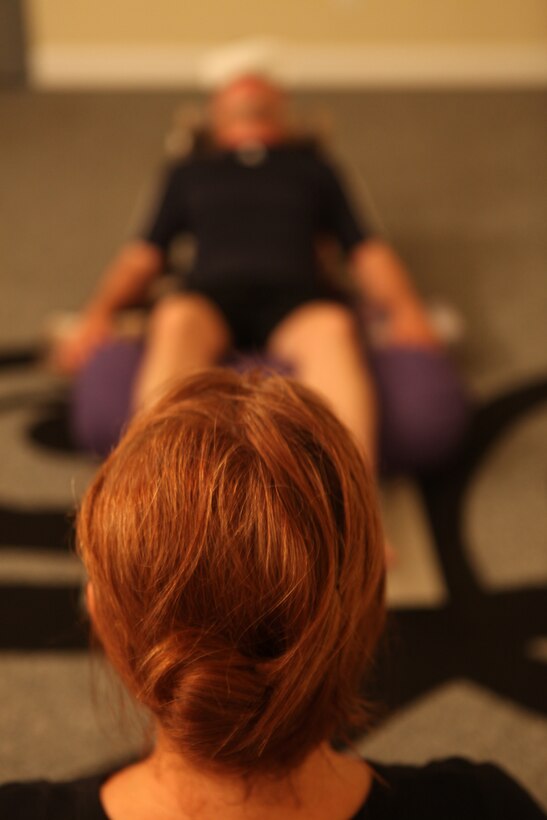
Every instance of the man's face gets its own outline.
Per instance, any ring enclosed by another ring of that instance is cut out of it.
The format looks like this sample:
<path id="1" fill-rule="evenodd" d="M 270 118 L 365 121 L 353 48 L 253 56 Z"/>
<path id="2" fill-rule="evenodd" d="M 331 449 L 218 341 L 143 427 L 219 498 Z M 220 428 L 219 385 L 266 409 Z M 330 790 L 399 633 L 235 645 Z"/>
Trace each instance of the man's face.
<path id="1" fill-rule="evenodd" d="M 269 144 L 283 140 L 286 135 L 286 100 L 282 90 L 262 78 L 246 77 L 233 82 L 214 96 L 210 109 L 213 134 L 218 143 L 227 147 L 236 147 L 244 143 L 257 142 Z"/>

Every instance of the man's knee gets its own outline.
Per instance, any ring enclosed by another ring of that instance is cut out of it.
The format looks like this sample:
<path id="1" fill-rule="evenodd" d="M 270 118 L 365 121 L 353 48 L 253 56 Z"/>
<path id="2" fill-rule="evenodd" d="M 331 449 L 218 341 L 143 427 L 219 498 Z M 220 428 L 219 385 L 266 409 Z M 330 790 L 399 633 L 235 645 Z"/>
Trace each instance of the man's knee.
<path id="1" fill-rule="evenodd" d="M 171 295 L 163 298 L 155 308 L 151 316 L 149 330 L 152 335 L 166 335 L 171 336 L 197 333 L 207 327 L 211 332 L 221 326 L 220 320 L 216 321 L 213 307 L 208 304 L 206 299 L 198 295 L 189 294 L 187 295 Z"/>
<path id="2" fill-rule="evenodd" d="M 353 337 L 355 334 L 355 318 L 350 309 L 343 305 L 335 303 L 324 303 L 312 308 L 309 324 L 309 333 L 320 338 L 328 337 L 328 339 Z"/>
<path id="3" fill-rule="evenodd" d="M 331 348 L 335 345 L 342 345 L 353 344 L 357 338 L 357 332 L 355 318 L 351 310 L 343 305 L 325 302 L 306 306 L 297 313 L 286 327 L 286 333 L 281 336 L 280 341 L 281 345 L 287 348 L 292 355 L 303 354 L 309 350 L 316 352 L 325 346 Z"/>

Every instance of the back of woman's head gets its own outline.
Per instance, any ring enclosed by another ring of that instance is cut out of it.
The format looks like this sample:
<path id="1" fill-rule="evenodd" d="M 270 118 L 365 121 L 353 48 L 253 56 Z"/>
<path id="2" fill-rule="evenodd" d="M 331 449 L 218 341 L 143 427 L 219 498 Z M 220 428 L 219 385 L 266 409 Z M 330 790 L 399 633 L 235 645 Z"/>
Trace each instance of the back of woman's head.
<path id="1" fill-rule="evenodd" d="M 93 623 L 107 654 L 133 695 L 153 713 L 174 746 L 196 763 L 213 765 L 236 774 L 282 771 L 299 763 L 316 745 L 363 721 L 359 686 L 383 625 L 383 546 L 372 481 L 349 434 L 320 400 L 297 383 L 277 377 L 243 376 L 215 369 L 191 377 L 133 423 L 121 443 L 102 467 L 83 500 L 78 522 L 78 542 L 93 588 Z"/>

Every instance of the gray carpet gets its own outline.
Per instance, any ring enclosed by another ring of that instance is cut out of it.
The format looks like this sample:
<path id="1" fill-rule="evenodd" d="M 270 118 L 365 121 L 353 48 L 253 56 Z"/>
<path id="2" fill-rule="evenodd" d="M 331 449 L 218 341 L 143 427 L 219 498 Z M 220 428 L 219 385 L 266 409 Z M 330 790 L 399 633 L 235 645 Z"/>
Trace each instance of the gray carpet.
<path id="1" fill-rule="evenodd" d="M 406 258 L 425 297 L 446 299 L 461 310 L 467 324 L 466 337 L 456 352 L 460 368 L 480 399 L 492 399 L 547 373 L 546 306 L 547 214 L 547 94 L 538 91 L 513 93 L 364 93 L 300 95 L 297 105 L 311 118 L 324 107 L 330 109 L 336 132 L 335 143 L 356 193 Z M 49 311 L 78 307 L 90 291 L 102 266 L 135 224 L 162 158 L 164 137 L 179 96 L 170 93 L 54 94 L 2 93 L 0 99 L 2 298 L 0 306 L 0 352 L 36 343 Z M 135 733 L 124 740 L 104 705 L 96 705 L 85 651 L 0 651 L 0 772 L 2 777 L 69 776 L 104 766 L 135 748 Z M 545 402 L 524 416 L 494 443 L 473 473 L 462 499 L 463 550 L 476 586 L 486 594 L 538 591 L 546 580 L 544 481 L 545 471 Z M 491 687 L 467 679 L 464 664 L 427 691 L 408 695 L 403 705 L 364 742 L 363 750 L 376 759 L 420 761 L 433 756 L 456 754 L 499 761 L 547 803 L 547 722 L 540 708 L 527 706 Z M 95 469 L 94 461 L 79 454 L 49 450 L 29 438 L 28 431 L 43 412 L 44 403 L 62 394 L 65 387 L 40 369 L 23 366 L 0 371 L 0 507 L 10 511 L 6 520 L 50 512 L 63 516 L 74 504 Z M 448 580 L 450 565 L 415 480 L 402 476 L 383 488 L 385 519 L 401 554 L 389 581 L 389 604 L 401 614 L 445 614 L 457 589 Z M 77 586 L 83 574 L 75 559 L 45 543 L 15 541 L 22 528 L 0 534 L 0 585 L 6 590 L 59 592 Z M 521 650 L 536 671 L 545 668 L 547 635 L 533 629 Z M 486 655 L 502 640 L 493 616 Z"/>

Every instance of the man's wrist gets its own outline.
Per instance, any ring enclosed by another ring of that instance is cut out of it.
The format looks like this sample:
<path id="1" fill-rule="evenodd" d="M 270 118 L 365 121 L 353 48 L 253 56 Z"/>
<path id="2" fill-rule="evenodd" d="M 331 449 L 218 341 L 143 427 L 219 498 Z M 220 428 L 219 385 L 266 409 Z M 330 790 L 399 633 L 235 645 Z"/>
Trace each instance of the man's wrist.
<path id="1" fill-rule="evenodd" d="M 98 321 L 107 322 L 111 320 L 115 312 L 111 306 L 98 302 L 91 302 L 84 311 L 84 316 L 91 321 Z"/>

